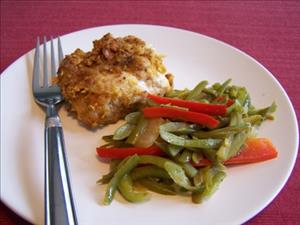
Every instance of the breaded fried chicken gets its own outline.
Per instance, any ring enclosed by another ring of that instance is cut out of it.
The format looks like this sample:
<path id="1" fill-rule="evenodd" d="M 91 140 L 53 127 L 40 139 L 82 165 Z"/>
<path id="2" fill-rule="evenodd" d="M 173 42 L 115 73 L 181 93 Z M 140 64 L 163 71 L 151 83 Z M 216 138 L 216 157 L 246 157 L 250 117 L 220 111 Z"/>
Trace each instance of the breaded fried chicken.
<path id="1" fill-rule="evenodd" d="M 93 47 L 92 51 L 86 53 L 79 49 L 75 50 L 75 52 L 65 57 L 60 66 L 58 72 L 57 82 L 61 89 L 67 105 L 67 109 L 75 115 L 82 123 L 88 127 L 93 128 L 116 122 L 123 117 L 135 107 L 143 100 L 147 93 L 158 94 L 162 95 L 172 88 L 172 77 L 165 74 L 166 70 L 162 62 L 162 57 L 153 50 L 147 46 L 145 42 L 138 38 L 130 35 L 123 38 L 119 37 L 115 38 L 109 33 L 100 39 L 93 42 Z"/>

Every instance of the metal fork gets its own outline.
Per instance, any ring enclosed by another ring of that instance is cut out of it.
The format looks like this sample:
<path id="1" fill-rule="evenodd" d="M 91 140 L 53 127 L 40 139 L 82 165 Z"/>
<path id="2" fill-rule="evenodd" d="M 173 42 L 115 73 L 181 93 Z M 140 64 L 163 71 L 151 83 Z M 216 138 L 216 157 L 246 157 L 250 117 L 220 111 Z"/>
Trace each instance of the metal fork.
<path id="1" fill-rule="evenodd" d="M 44 38 L 43 53 L 43 72 L 40 71 L 40 53 L 39 49 L 40 45 L 40 41 L 38 36 L 35 52 L 32 85 L 33 94 L 37 103 L 44 107 L 46 112 L 45 127 L 45 179 L 44 183 L 45 197 L 45 225 L 69 225 L 78 224 L 73 200 L 66 156 L 62 126 L 56 110 L 56 105 L 62 101 L 63 99 L 60 89 L 57 85 L 52 84 L 51 79 L 49 79 L 47 49 L 47 41 L 45 36 Z M 51 39 L 51 77 L 56 76 L 56 71 L 54 47 L 52 37 Z M 63 59 L 63 54 L 60 40 L 58 37 L 58 56 L 59 62 Z"/>

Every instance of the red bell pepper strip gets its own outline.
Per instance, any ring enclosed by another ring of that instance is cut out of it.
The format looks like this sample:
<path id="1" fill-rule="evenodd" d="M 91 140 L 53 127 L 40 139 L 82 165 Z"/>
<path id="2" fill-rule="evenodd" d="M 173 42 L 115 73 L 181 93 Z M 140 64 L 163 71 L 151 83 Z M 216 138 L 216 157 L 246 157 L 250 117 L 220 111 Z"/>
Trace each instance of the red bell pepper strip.
<path id="1" fill-rule="evenodd" d="M 208 126 L 211 128 L 215 128 L 219 123 L 219 121 L 213 117 L 209 115 L 202 113 L 187 111 L 175 108 L 161 107 L 149 107 L 143 109 L 144 116 L 147 118 L 156 118 L 161 117 L 174 119 L 178 119 L 199 124 Z"/>
<path id="2" fill-rule="evenodd" d="M 277 157 L 278 153 L 276 149 L 270 140 L 266 138 L 252 138 L 247 140 L 239 155 L 235 156 L 224 162 L 225 166 L 226 165 L 246 164 L 259 162 L 269 160 Z M 160 156 L 164 155 L 163 151 L 158 148 L 157 146 L 152 146 L 148 148 L 128 147 L 130 148 L 109 148 L 99 147 L 96 149 L 99 157 L 104 158 L 117 159 L 121 159 L 135 154 L 142 155 L 156 155 Z M 210 160 L 204 159 L 198 163 L 193 165 L 198 167 L 210 165 L 211 164 Z"/>
<path id="3" fill-rule="evenodd" d="M 228 107 L 235 103 L 236 102 L 232 99 L 228 99 L 226 104 L 227 106 Z"/>
<path id="4" fill-rule="evenodd" d="M 276 149 L 270 140 L 266 138 L 251 138 L 247 140 L 245 144 L 242 148 L 239 155 L 233 157 L 224 162 L 225 165 L 230 165 L 243 164 L 254 163 L 269 160 L 277 157 L 278 153 Z M 193 165 L 198 166 L 205 166 L 210 164 L 211 163 L 208 159 L 204 159 L 199 162 L 199 163 Z"/>
<path id="5" fill-rule="evenodd" d="M 111 148 L 99 147 L 96 149 L 98 156 L 102 158 L 119 159 L 125 158 L 128 156 L 135 155 L 133 154 L 144 155 L 159 155 L 157 156 L 163 155 L 163 153 L 159 148 L 155 146 L 150 146 L 152 147 L 144 148 L 135 147 L 121 148 Z"/>
<path id="6" fill-rule="evenodd" d="M 148 94 L 148 96 L 147 97 L 157 103 L 162 104 L 170 104 L 176 106 L 187 108 L 191 111 L 203 113 L 211 115 L 219 115 L 223 116 L 225 115 L 227 110 L 227 106 L 224 104 L 216 104 L 202 103 L 194 101 L 188 100 L 184 100 L 172 98 L 164 97 Z"/>
<path id="7" fill-rule="evenodd" d="M 235 101 L 233 99 L 229 98 L 228 99 L 226 103 L 227 108 L 228 107 L 232 105 L 232 103 L 233 105 Z M 224 101 L 225 100 L 225 96 L 220 96 L 214 99 L 217 101 Z"/>

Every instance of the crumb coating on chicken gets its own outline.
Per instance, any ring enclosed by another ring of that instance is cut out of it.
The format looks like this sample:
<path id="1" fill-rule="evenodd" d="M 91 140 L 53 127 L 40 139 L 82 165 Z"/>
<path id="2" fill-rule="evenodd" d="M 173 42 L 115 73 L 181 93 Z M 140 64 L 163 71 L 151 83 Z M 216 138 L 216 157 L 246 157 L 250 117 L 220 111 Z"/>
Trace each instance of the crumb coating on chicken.
<path id="1" fill-rule="evenodd" d="M 166 69 L 163 63 L 162 56 L 156 53 L 152 48 L 148 47 L 144 41 L 132 35 L 114 38 L 109 32 L 100 39 L 93 42 L 93 49 L 87 53 L 77 48 L 72 54 L 66 56 L 61 63 L 58 72 L 56 82 L 60 87 L 66 102 L 68 111 L 72 113 L 81 123 L 90 128 L 100 127 L 108 124 L 116 122 L 136 107 L 140 103 L 144 100 L 147 93 L 163 95 L 172 88 L 172 75 L 166 74 Z"/>

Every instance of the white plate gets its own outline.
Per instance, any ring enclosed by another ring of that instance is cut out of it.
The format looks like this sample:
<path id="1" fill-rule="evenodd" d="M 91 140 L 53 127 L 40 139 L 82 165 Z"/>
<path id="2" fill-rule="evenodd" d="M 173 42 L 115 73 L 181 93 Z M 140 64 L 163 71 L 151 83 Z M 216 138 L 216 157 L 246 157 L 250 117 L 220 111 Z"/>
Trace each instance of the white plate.
<path id="1" fill-rule="evenodd" d="M 266 106 L 275 100 L 278 105 L 275 121 L 265 123 L 260 130 L 260 136 L 271 138 L 280 153 L 277 159 L 261 163 L 230 168 L 227 176 L 214 196 L 203 204 L 199 205 L 192 204 L 190 198 L 165 196 L 153 194 L 149 202 L 142 204 L 131 204 L 126 202 L 118 195 L 110 206 L 101 206 L 105 186 L 96 186 L 95 181 L 108 171 L 108 166 L 97 159 L 95 149 L 101 142 L 101 136 L 112 132 L 115 126 L 109 126 L 96 132 L 89 131 L 82 127 L 62 109 L 60 113 L 63 123 L 74 194 L 80 224 L 129 224 L 133 225 L 148 224 L 184 224 L 188 221 L 189 225 L 196 224 L 241 224 L 255 215 L 268 205 L 279 192 L 286 182 L 294 165 L 298 148 L 298 130 L 296 116 L 290 101 L 284 90 L 271 73 L 255 60 L 244 53 L 228 45 L 214 39 L 188 31 L 160 26 L 140 25 L 116 25 L 88 29 L 69 34 L 62 37 L 64 52 L 69 53 L 78 47 L 87 50 L 91 49 L 92 41 L 109 32 L 116 36 L 124 36 L 130 34 L 136 35 L 152 45 L 157 51 L 166 55 L 165 63 L 169 71 L 175 75 L 175 88 L 193 87 L 197 82 L 205 79 L 211 82 L 223 81 L 231 76 L 235 84 L 246 86 L 252 96 L 253 103 L 258 106 Z M 31 82 L 33 50 L 20 58 L 1 74 L 1 200 L 16 212 L 27 220 L 36 224 L 43 224 L 43 145 L 44 113 L 33 101 L 31 93 Z"/>

